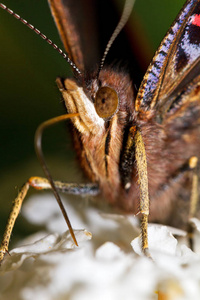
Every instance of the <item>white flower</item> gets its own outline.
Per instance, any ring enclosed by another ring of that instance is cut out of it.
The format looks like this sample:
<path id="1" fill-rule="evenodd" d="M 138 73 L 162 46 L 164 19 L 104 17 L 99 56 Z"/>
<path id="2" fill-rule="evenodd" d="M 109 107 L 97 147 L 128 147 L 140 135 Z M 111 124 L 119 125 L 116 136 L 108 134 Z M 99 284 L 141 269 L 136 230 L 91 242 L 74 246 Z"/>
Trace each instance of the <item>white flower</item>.
<path id="1" fill-rule="evenodd" d="M 77 199 L 73 205 L 65 204 L 74 228 L 80 228 L 74 231 L 80 247 L 74 245 L 68 232 L 63 234 L 62 231 L 66 226 L 55 201 L 51 196 L 38 196 L 29 200 L 23 208 L 23 212 L 31 222 L 46 225 L 47 231 L 38 233 L 20 242 L 21 246 L 10 251 L 11 256 L 7 255 L 0 268 L 0 299 L 33 300 L 57 300 L 61 299 L 78 300 L 102 299 L 107 300 L 137 299 L 142 300 L 159 299 L 156 290 L 164 294 L 167 300 L 199 299 L 200 291 L 200 268 L 199 233 L 197 232 L 195 240 L 197 253 L 191 251 L 186 244 L 185 232 L 159 225 L 150 224 L 148 229 L 149 233 L 149 243 L 150 251 L 154 261 L 149 260 L 141 253 L 138 223 L 135 217 L 101 213 L 97 208 L 81 204 Z M 192 219 L 198 230 L 200 221 Z M 172 234 L 179 235 L 178 241 Z"/>

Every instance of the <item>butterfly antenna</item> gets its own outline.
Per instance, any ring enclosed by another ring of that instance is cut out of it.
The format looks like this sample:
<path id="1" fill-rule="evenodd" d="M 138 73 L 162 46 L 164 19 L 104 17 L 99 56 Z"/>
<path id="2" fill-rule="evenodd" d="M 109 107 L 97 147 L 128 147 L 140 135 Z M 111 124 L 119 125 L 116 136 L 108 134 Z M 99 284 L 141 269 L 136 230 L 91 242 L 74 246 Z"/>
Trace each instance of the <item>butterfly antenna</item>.
<path id="1" fill-rule="evenodd" d="M 71 235 L 76 246 L 77 244 L 78 247 L 78 244 L 73 230 L 69 219 L 61 200 L 56 187 L 53 180 L 49 170 L 45 161 L 42 149 L 42 138 L 43 130 L 52 125 L 63 120 L 65 120 L 78 115 L 79 114 L 68 114 L 66 115 L 54 118 L 42 123 L 38 128 L 36 132 L 35 139 L 35 149 L 40 163 L 46 176 L 48 179 L 52 188 L 52 190 L 61 210 L 69 229 Z M 80 76 L 81 72 L 80 71 L 76 66 L 61 49 L 36 28 L 4 5 L 4 4 L 0 3 L 0 8 L 2 8 L 17 19 L 19 20 L 29 28 L 45 40 L 48 44 L 52 45 L 54 49 L 58 51 L 63 57 Z"/>
<path id="2" fill-rule="evenodd" d="M 118 24 L 108 42 L 102 58 L 101 61 L 97 76 L 98 79 L 99 74 L 102 69 L 103 68 L 106 57 L 114 41 L 127 22 L 129 18 L 133 8 L 135 1 L 136 0 L 126 0 L 122 14 Z"/>
<path id="3" fill-rule="evenodd" d="M 22 18 L 17 14 L 10 9 L 5 5 L 2 3 L 0 3 L 0 8 L 4 9 L 6 11 L 11 15 L 15 17 L 16 19 L 20 21 L 30 29 L 32 30 L 44 40 L 56 50 L 78 74 L 79 75 L 81 75 L 81 71 L 78 68 L 69 58 L 67 54 L 62 51 L 62 49 L 61 49 L 54 43 L 50 39 L 34 26 L 26 21 L 26 20 Z"/>

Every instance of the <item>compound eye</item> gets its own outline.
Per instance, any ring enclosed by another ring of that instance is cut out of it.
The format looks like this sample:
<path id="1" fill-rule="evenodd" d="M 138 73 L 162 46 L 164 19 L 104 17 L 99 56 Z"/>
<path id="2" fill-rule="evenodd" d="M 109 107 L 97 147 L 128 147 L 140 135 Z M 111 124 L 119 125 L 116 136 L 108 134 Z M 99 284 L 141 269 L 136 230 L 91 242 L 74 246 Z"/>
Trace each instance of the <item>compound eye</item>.
<path id="1" fill-rule="evenodd" d="M 96 94 L 95 101 L 94 105 L 97 113 L 99 116 L 100 117 L 105 119 L 110 117 L 116 112 L 118 105 L 118 96 L 115 90 L 109 87 L 104 86 L 104 87 L 99 88 L 99 89 Z"/>

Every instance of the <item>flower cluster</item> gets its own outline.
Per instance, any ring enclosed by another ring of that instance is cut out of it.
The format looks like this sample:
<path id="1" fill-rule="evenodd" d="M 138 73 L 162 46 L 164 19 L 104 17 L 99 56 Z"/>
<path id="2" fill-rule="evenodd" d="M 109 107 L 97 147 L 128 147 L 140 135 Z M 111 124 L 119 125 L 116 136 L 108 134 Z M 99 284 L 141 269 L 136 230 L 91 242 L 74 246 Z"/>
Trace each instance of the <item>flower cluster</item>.
<path id="1" fill-rule="evenodd" d="M 77 203 L 72 205 L 68 204 L 68 212 L 71 217 L 73 227 L 87 229 L 76 229 L 75 234 L 80 247 L 75 246 L 68 231 L 61 234 L 61 230 L 65 225 L 54 201 L 48 194 L 48 201 L 45 196 L 34 197 L 27 202 L 23 209 L 23 213 L 29 221 L 38 224 L 45 223 L 46 231 L 37 233 L 24 240 L 6 256 L 0 268 L 0 299 L 43 300 L 67 299 L 74 300 L 97 299 L 113 300 L 130 299 L 147 300 L 152 299 L 183 300 L 198 299 L 200 294 L 200 246 L 199 238 L 200 222 L 195 219 L 193 221 L 197 228 L 195 239 L 195 253 L 187 247 L 186 233 L 176 229 L 154 224 L 149 224 L 149 242 L 150 250 L 153 260 L 148 259 L 141 254 L 140 239 L 140 231 L 136 217 L 124 216 L 115 214 L 101 213 L 97 208 Z"/>

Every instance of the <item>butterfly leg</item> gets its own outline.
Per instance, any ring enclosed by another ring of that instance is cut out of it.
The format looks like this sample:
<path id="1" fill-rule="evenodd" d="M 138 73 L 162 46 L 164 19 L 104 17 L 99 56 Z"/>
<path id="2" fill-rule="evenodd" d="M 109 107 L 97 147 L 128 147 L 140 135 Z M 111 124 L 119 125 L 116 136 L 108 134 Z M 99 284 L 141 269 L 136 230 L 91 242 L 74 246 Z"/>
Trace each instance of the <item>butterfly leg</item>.
<path id="1" fill-rule="evenodd" d="M 1 263 L 4 257 L 5 253 L 8 253 L 8 247 L 12 231 L 17 217 L 20 211 L 22 203 L 29 189 L 29 184 L 27 181 L 22 187 L 19 193 L 13 203 L 13 206 L 10 213 L 5 230 L 1 244 L 0 249 L 0 263 Z"/>
<path id="2" fill-rule="evenodd" d="M 191 157 L 189 161 L 189 168 L 193 170 L 192 183 L 192 187 L 190 201 L 190 208 L 188 222 L 188 229 L 187 227 L 188 235 L 189 245 L 192 250 L 193 250 L 194 247 L 193 242 L 194 230 L 194 226 L 192 222 L 190 221 L 195 215 L 199 198 L 198 191 L 198 176 L 197 172 L 198 168 L 197 169 L 198 162 L 198 158 L 194 156 L 195 157 Z"/>
<path id="3" fill-rule="evenodd" d="M 10 213 L 5 230 L 2 241 L 0 247 L 0 263 L 1 263 L 6 253 L 8 253 L 8 248 L 10 239 L 15 222 L 18 216 L 21 209 L 22 203 L 26 196 L 30 186 L 31 186 L 38 190 L 51 189 L 51 186 L 49 182 L 46 178 L 38 177 L 31 177 L 22 187 L 13 203 L 13 206 Z M 83 196 L 90 195 L 94 196 L 98 194 L 99 190 L 98 185 L 93 183 L 83 184 L 64 183 L 59 181 L 54 181 L 55 185 L 58 190 L 59 191 L 70 194 L 83 195 Z"/>
<path id="4" fill-rule="evenodd" d="M 98 195 L 100 191 L 99 190 L 98 184 L 94 183 L 87 183 L 81 184 L 73 183 L 69 183 L 58 181 L 54 181 L 54 183 L 58 191 L 69 194 L 87 196 L 94 196 Z M 42 190 L 47 189 L 51 189 L 51 186 L 48 180 L 48 179 L 40 177 L 31 177 L 29 180 L 29 185 L 39 190 L 42 189 Z"/>
<path id="5" fill-rule="evenodd" d="M 142 241 L 142 248 L 143 252 L 147 257 L 151 257 L 148 246 L 148 227 L 149 205 L 149 200 L 148 185 L 147 164 L 145 147 L 143 141 L 142 136 L 139 130 L 137 130 L 135 134 L 135 155 L 137 167 L 138 175 L 138 180 L 140 192 L 140 209 L 141 219 Z"/>

